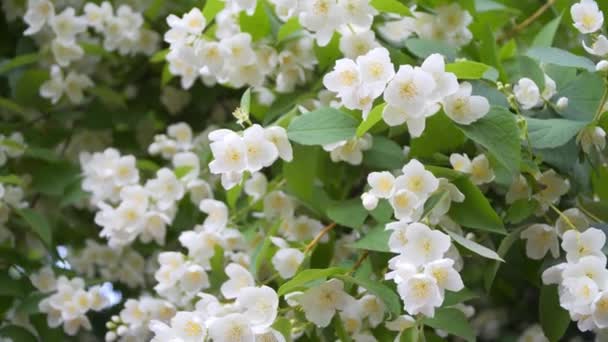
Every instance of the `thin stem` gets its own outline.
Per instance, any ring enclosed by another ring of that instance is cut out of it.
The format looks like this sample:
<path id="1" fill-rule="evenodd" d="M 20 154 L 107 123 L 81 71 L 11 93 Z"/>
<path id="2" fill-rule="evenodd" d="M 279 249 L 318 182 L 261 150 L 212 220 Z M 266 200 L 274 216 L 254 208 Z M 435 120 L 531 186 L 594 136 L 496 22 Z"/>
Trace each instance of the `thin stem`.
<path id="1" fill-rule="evenodd" d="M 362 264 L 368 256 L 369 252 L 366 250 L 365 250 L 356 262 L 348 273 L 351 274 L 355 272 Z"/>
<path id="2" fill-rule="evenodd" d="M 600 219 L 596 216 L 590 212 L 580 204 L 581 203 L 577 201 L 577 208 L 583 212 L 586 215 L 598 223 L 602 222 L 604 221 Z"/>
<path id="3" fill-rule="evenodd" d="M 336 226 L 336 222 L 333 222 L 326 226 L 325 226 L 305 248 L 304 253 L 308 253 L 313 247 L 317 245 L 321 238 L 330 231 Z"/>
<path id="4" fill-rule="evenodd" d="M 578 229 L 565 214 L 552 204 L 550 204 L 550 207 L 562 218 L 563 218 L 565 222 L 569 225 L 571 229 L 575 230 L 579 230 Z"/>
<path id="5" fill-rule="evenodd" d="M 515 26 L 516 27 L 502 36 L 497 40 L 502 41 L 507 40 L 515 35 L 524 29 L 531 24 L 549 9 L 555 2 L 555 0 L 549 0 L 540 7 L 531 15 L 519 24 Z"/>
<path id="6" fill-rule="evenodd" d="M 593 123 L 597 123 L 599 120 L 603 111 L 604 105 L 608 99 L 608 83 L 605 79 L 604 84 L 604 91 L 601 100 L 594 116 Z"/>

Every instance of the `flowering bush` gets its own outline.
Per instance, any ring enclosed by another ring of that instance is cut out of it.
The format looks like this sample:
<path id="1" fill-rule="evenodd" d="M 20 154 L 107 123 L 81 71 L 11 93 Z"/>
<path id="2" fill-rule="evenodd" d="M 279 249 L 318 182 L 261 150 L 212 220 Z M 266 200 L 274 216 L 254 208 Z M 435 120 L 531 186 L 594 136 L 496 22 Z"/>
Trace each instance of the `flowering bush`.
<path id="1" fill-rule="evenodd" d="M 423 0 L 251 0 L 151 1 L 2 0 L 0 67 L 0 341 L 95 341 L 215 342 L 308 341 L 604 341 L 608 339 L 608 280 L 606 234 L 608 227 L 608 155 L 605 150 L 608 119 L 608 40 L 602 32 L 607 1 Z"/>

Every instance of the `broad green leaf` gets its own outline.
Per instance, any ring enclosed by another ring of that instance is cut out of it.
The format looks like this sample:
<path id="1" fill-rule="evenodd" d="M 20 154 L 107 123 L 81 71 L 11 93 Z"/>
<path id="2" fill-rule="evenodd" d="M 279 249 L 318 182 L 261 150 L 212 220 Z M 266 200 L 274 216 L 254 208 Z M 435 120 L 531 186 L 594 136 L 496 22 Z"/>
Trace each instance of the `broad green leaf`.
<path id="1" fill-rule="evenodd" d="M 528 137 L 533 148 L 539 149 L 560 147 L 568 143 L 572 138 L 576 136 L 579 131 L 587 125 L 587 123 L 583 121 L 577 121 L 562 119 L 544 119 L 526 118 L 528 130 Z"/>
<path id="2" fill-rule="evenodd" d="M 348 283 L 357 285 L 366 289 L 371 293 L 375 295 L 383 301 L 389 312 L 396 316 L 398 316 L 401 312 L 401 302 L 399 296 L 391 289 L 379 281 L 375 281 L 368 278 L 358 278 L 347 275 L 338 274 L 334 276 Z"/>
<path id="3" fill-rule="evenodd" d="M 240 109 L 246 113 L 250 113 L 251 101 L 251 88 L 248 88 L 243 94 L 240 101 Z"/>
<path id="4" fill-rule="evenodd" d="M 317 147 L 304 146 L 295 144 L 293 146 L 293 160 L 288 163 L 283 163 L 283 173 L 286 179 L 286 187 L 288 191 L 299 199 L 307 203 L 312 203 L 313 195 L 314 182 L 317 177 L 318 161 L 321 150 Z"/>
<path id="5" fill-rule="evenodd" d="M 273 324 L 272 327 L 273 328 L 281 333 L 285 339 L 286 342 L 291 342 L 292 340 L 291 334 L 292 330 L 291 320 L 285 317 L 278 317 Z"/>
<path id="6" fill-rule="evenodd" d="M 608 222 L 608 204 L 604 201 L 597 202 L 589 199 L 579 198 L 580 206 L 591 213 L 598 218 L 604 222 Z"/>
<path id="7" fill-rule="evenodd" d="M 506 222 L 514 224 L 517 224 L 523 221 L 529 217 L 535 212 L 538 207 L 538 202 L 534 200 L 521 199 L 514 202 L 507 210 L 505 218 Z"/>
<path id="8" fill-rule="evenodd" d="M 23 297 L 26 293 L 26 288 L 24 287 L 24 283 L 22 279 L 15 279 L 9 275 L 7 271 L 2 271 L 0 274 L 0 296 L 17 297 Z"/>
<path id="9" fill-rule="evenodd" d="M 346 273 L 345 269 L 338 267 L 330 267 L 332 268 L 316 269 L 306 269 L 302 271 L 297 274 L 290 280 L 285 283 L 279 288 L 277 292 L 280 297 L 288 293 L 295 291 L 299 289 L 306 288 L 308 284 L 317 280 L 324 280 L 331 276 L 342 273 Z"/>
<path id="10" fill-rule="evenodd" d="M 386 107 L 386 103 L 382 103 L 374 107 L 369 113 L 366 119 L 357 126 L 356 135 L 359 137 L 361 137 L 379 122 L 382 120 L 382 113 L 385 107 Z"/>
<path id="11" fill-rule="evenodd" d="M 515 117 L 507 108 L 493 106 L 487 115 L 475 122 L 469 125 L 458 125 L 457 127 L 468 137 L 485 148 L 495 157 L 497 161 L 513 175 L 518 174 L 521 155 L 521 149 L 519 135 L 519 129 L 516 122 Z"/>
<path id="12" fill-rule="evenodd" d="M 451 231 L 446 229 L 445 232 L 455 241 L 460 245 L 469 250 L 483 257 L 490 259 L 496 260 L 501 262 L 505 262 L 497 253 L 489 248 L 478 243 L 474 241 L 470 240 Z"/>
<path id="13" fill-rule="evenodd" d="M 0 337 L 4 337 L 9 338 L 14 342 L 38 342 L 38 339 L 28 330 L 20 326 L 14 325 L 7 325 L 0 328 Z"/>
<path id="14" fill-rule="evenodd" d="M 175 76 L 170 72 L 169 65 L 170 64 L 166 63 L 163 68 L 161 76 L 161 86 L 164 86 L 168 84 Z"/>
<path id="15" fill-rule="evenodd" d="M 159 63 L 164 62 L 166 57 L 169 52 L 169 49 L 164 49 L 157 52 L 149 59 L 151 63 Z"/>
<path id="16" fill-rule="evenodd" d="M 454 152 L 463 145 L 466 139 L 465 135 L 459 130 L 452 120 L 447 117 L 442 111 L 426 119 L 426 128 L 420 137 L 411 139 L 409 156 L 413 157 L 431 157 L 436 153 L 447 153 Z"/>
<path id="17" fill-rule="evenodd" d="M 194 169 L 192 166 L 186 165 L 184 166 L 182 166 L 176 167 L 173 171 L 176 177 L 176 178 L 180 179 L 187 175 Z"/>
<path id="18" fill-rule="evenodd" d="M 343 140 L 351 139 L 355 136 L 356 128 L 358 124 L 356 120 L 349 115 L 336 109 L 328 107 L 325 107 L 302 115 L 293 119 L 288 127 L 287 132 L 289 139 L 303 145 L 322 145 L 334 143 Z"/>
<path id="19" fill-rule="evenodd" d="M 210 260 L 211 272 L 209 272 L 209 279 L 211 286 L 215 289 L 219 289 L 221 285 L 228 279 L 225 273 L 224 256 L 224 250 L 219 244 L 214 246 L 214 255 Z"/>
<path id="20" fill-rule="evenodd" d="M 0 75 L 5 74 L 19 67 L 35 63 L 40 59 L 40 53 L 31 53 L 17 56 L 12 59 L 0 64 Z"/>
<path id="21" fill-rule="evenodd" d="M 484 63 L 466 60 L 450 63 L 445 65 L 445 72 L 451 72 L 455 74 L 457 78 L 462 79 L 479 79 L 484 78 L 487 72 L 494 68 Z"/>
<path id="22" fill-rule="evenodd" d="M 66 162 L 51 162 L 38 167 L 32 171 L 33 180 L 32 181 L 32 189 L 46 195 L 60 197 L 65 193 L 65 189 L 79 177 L 80 169 L 74 165 Z"/>
<path id="23" fill-rule="evenodd" d="M 20 105 L 9 99 L 8 98 L 0 97 L 0 109 L 4 109 L 1 112 L 4 110 L 10 111 L 8 112 L 19 114 L 24 116 L 28 114 L 28 110 Z"/>
<path id="24" fill-rule="evenodd" d="M 519 56 L 512 60 L 509 64 L 505 64 L 505 68 L 507 69 L 510 76 L 510 80 L 514 85 L 520 79 L 525 77 L 531 79 L 538 87 L 541 91 L 545 88 L 544 81 L 544 73 L 537 61 L 527 56 Z"/>
<path id="25" fill-rule="evenodd" d="M 420 335 L 420 331 L 417 326 L 413 326 L 413 327 L 408 328 L 402 332 L 399 341 L 402 342 L 416 342 L 425 341 L 418 335 Z"/>
<path id="26" fill-rule="evenodd" d="M 284 23 L 280 28 L 277 34 L 277 42 L 281 42 L 287 39 L 302 28 L 297 17 L 295 16 L 294 16 Z"/>
<path id="27" fill-rule="evenodd" d="M 360 198 L 356 198 L 342 201 L 336 201 L 327 208 L 327 215 L 330 219 L 338 224 L 355 229 L 360 229 L 368 215 L 368 213 L 363 206 Z"/>
<path id="28" fill-rule="evenodd" d="M 49 104 L 48 100 L 41 98 L 39 94 L 40 86 L 49 79 L 49 74 L 48 70 L 33 69 L 29 69 L 21 73 L 13 88 L 13 100 L 17 103 L 25 107 L 31 108 L 32 107 L 39 109 L 45 109 L 49 108 Z"/>
<path id="29" fill-rule="evenodd" d="M 165 0 L 150 0 L 150 3 L 147 8 L 144 12 L 145 17 L 151 21 L 154 21 L 158 16 L 160 12 L 165 4 Z"/>
<path id="30" fill-rule="evenodd" d="M 595 65 L 592 61 L 585 57 L 575 55 L 570 52 L 561 49 L 550 47 L 533 47 L 527 51 L 526 55 L 536 59 L 543 63 L 553 64 L 561 66 L 571 67 L 593 71 L 595 70 Z"/>
<path id="31" fill-rule="evenodd" d="M 87 88 L 86 91 L 94 95 L 105 105 L 110 108 L 127 108 L 127 104 L 126 104 L 124 96 L 121 94 L 108 87 L 102 86 L 97 86 L 95 87 Z"/>
<path id="32" fill-rule="evenodd" d="M 138 158 L 136 162 L 136 167 L 140 170 L 144 171 L 148 171 L 154 173 L 160 169 L 160 167 L 158 164 L 151 160 L 146 159 Z"/>
<path id="33" fill-rule="evenodd" d="M 515 242 L 520 239 L 520 232 L 526 227 L 522 227 L 510 232 L 506 237 L 504 237 L 499 246 L 497 252 L 500 257 L 505 258 L 510 249 Z M 498 271 L 502 263 L 497 260 L 484 275 L 484 286 L 487 292 L 490 292 L 495 278 Z"/>
<path id="34" fill-rule="evenodd" d="M 498 51 L 495 37 L 492 30 L 487 23 L 478 22 L 471 25 L 471 29 L 474 33 L 475 37 L 479 40 L 478 53 L 479 51 L 479 62 L 481 62 L 494 67 L 498 70 L 501 75 L 501 79 L 504 79 L 501 62 L 498 57 Z"/>
<path id="35" fill-rule="evenodd" d="M 390 204 L 387 200 L 380 200 L 377 206 L 374 210 L 370 211 L 370 215 L 379 223 L 386 223 L 390 222 L 393 215 L 393 210 Z"/>
<path id="36" fill-rule="evenodd" d="M 533 43 L 532 41 L 532 46 L 541 47 L 548 47 L 552 46 L 555 35 L 562 19 L 562 15 L 560 15 L 545 25 L 537 34 L 534 38 Z"/>
<path id="37" fill-rule="evenodd" d="M 568 106 L 563 110 L 559 112 L 560 115 L 571 120 L 590 121 L 592 120 L 600 104 L 605 85 L 601 76 L 597 73 L 582 72 L 560 89 L 558 87 L 558 94 L 555 98 L 562 97 L 568 97 Z"/>
<path id="38" fill-rule="evenodd" d="M 510 39 L 509 41 L 501 46 L 499 52 L 499 60 L 503 61 L 506 60 L 510 59 L 516 56 L 517 54 L 517 44 L 515 40 L 516 39 Z"/>
<path id="39" fill-rule="evenodd" d="M 463 312 L 457 309 L 447 308 L 440 308 L 436 310 L 433 318 L 427 317 L 422 320 L 424 324 L 433 328 L 443 330 L 449 334 L 457 336 L 469 341 L 475 341 L 475 334 L 466 317 Z"/>
<path id="40" fill-rule="evenodd" d="M 503 234 L 505 232 L 503 224 L 500 218 L 496 213 L 483 193 L 467 178 L 460 178 L 452 181 L 465 196 L 465 200 L 461 203 L 453 202 L 449 211 L 449 215 L 453 220 L 461 225 L 469 228 L 476 229 Z"/>
<path id="41" fill-rule="evenodd" d="M 447 307 L 455 305 L 473 299 L 478 298 L 478 295 L 469 289 L 465 288 L 460 291 L 456 292 L 449 291 L 445 291 L 445 297 L 444 301 L 442 305 L 443 307 Z"/>
<path id="42" fill-rule="evenodd" d="M 364 152 L 364 157 L 363 164 L 373 169 L 385 170 L 388 169 L 397 169 L 402 167 L 405 163 L 405 158 L 402 147 L 392 140 L 389 139 L 382 136 L 374 136 L 371 149 Z"/>
<path id="43" fill-rule="evenodd" d="M 353 248 L 362 249 L 381 252 L 390 252 L 388 245 L 388 241 L 392 232 L 385 229 L 383 224 L 372 229 L 365 234 L 364 234 L 362 238 L 351 245 Z"/>
<path id="44" fill-rule="evenodd" d="M 553 285 L 549 286 L 541 286 L 539 304 L 539 319 L 545 336 L 552 342 L 560 341 L 570 324 L 570 317 L 568 312 L 560 306 L 560 304 L 557 286 Z"/>
<path id="45" fill-rule="evenodd" d="M 443 201 L 447 200 L 450 193 L 446 190 L 439 192 L 435 193 L 428 198 L 424 204 L 424 208 L 420 221 L 424 220 L 437 205 Z"/>
<path id="46" fill-rule="evenodd" d="M 17 307 L 16 310 L 17 313 L 28 315 L 28 316 L 40 312 L 39 306 L 39 302 L 51 295 L 47 293 L 35 292 L 30 292 L 21 302 Z"/>
<path id="47" fill-rule="evenodd" d="M 48 248 L 52 247 L 52 231 L 51 227 L 46 218 L 39 213 L 33 209 L 27 208 L 15 210 L 25 221 L 30 227 L 35 234 L 39 236 L 42 241 Z"/>
<path id="48" fill-rule="evenodd" d="M 410 9 L 405 5 L 397 0 L 371 0 L 370 5 L 380 12 L 395 13 L 404 16 L 412 16 Z"/>
<path id="49" fill-rule="evenodd" d="M 12 174 L 8 175 L 4 175 L 0 176 L 0 184 L 20 185 L 21 185 L 23 181 L 22 180 L 19 176 Z"/>
<path id="50" fill-rule="evenodd" d="M 406 48 L 416 56 L 420 58 L 425 58 L 434 53 L 440 53 L 448 59 L 453 59 L 457 56 L 457 51 L 452 47 L 443 42 L 419 38 L 411 38 L 405 41 Z"/>
<path id="51" fill-rule="evenodd" d="M 207 21 L 208 23 L 210 22 L 215 18 L 216 14 L 220 12 L 225 6 L 225 2 L 222 0 L 206 0 L 203 8 L 202 13 L 204 17 Z"/>
<path id="52" fill-rule="evenodd" d="M 602 165 L 593 170 L 591 179 L 594 192 L 602 201 L 608 203 L 608 166 Z M 1 183 L 1 176 L 0 181 Z"/>
<path id="53" fill-rule="evenodd" d="M 333 37 L 327 45 L 322 47 L 318 46 L 315 42 L 314 49 L 315 55 L 318 61 L 318 66 L 319 70 L 323 71 L 334 66 L 335 62 L 342 54 L 339 48 L 339 33 L 334 33 Z"/>
<path id="54" fill-rule="evenodd" d="M 242 32 L 249 33 L 251 36 L 253 41 L 257 41 L 267 36 L 271 33 L 271 24 L 268 16 L 264 9 L 264 1 L 257 1 L 257 5 L 254 12 L 250 17 L 245 11 L 240 12 L 239 17 L 239 21 L 240 27 Z"/>
<path id="55" fill-rule="evenodd" d="M 243 182 L 241 182 L 241 183 L 233 187 L 227 191 L 226 192 L 226 201 L 228 205 L 228 206 L 231 210 L 235 210 L 236 204 L 242 193 L 243 187 Z"/>

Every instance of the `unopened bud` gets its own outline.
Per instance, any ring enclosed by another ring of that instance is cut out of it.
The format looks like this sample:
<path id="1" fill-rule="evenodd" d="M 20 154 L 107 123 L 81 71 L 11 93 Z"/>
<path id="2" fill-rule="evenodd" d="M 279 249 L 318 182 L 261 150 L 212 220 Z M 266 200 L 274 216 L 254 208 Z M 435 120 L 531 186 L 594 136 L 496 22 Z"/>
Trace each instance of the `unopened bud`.
<path id="1" fill-rule="evenodd" d="M 596 71 L 603 72 L 604 72 L 608 71 L 608 61 L 604 60 L 602 60 L 596 64 Z"/>
<path id="2" fill-rule="evenodd" d="M 556 107 L 560 110 L 564 110 L 568 105 L 569 101 L 567 97 L 560 97 L 556 103 Z"/>
<path id="3" fill-rule="evenodd" d="M 366 192 L 361 195 L 361 198 L 364 208 L 369 211 L 374 210 L 377 206 L 379 201 L 377 197 L 373 195 Z"/>

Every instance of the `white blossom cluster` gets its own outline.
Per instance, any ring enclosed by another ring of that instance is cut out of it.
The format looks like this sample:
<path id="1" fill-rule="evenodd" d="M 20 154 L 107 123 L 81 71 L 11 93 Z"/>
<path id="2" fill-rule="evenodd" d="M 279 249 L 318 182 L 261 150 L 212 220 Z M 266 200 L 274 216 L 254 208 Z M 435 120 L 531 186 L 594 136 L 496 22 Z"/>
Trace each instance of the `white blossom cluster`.
<path id="1" fill-rule="evenodd" d="M 539 216 L 543 215 L 551 206 L 559 203 L 561 198 L 570 190 L 570 183 L 568 179 L 561 176 L 553 169 L 548 169 L 543 172 L 535 175 L 535 180 L 540 186 L 534 194 L 532 188 L 525 177 L 521 174 L 513 180 L 505 197 L 507 204 L 511 204 L 518 200 L 527 200 L 534 199 L 539 203 L 539 207 L 536 213 Z"/>
<path id="2" fill-rule="evenodd" d="M 193 311 L 178 311 L 168 324 L 154 319 L 150 324 L 150 328 L 155 335 L 152 341 L 158 342 L 173 341 L 177 339 L 188 341 L 200 341 L 208 339 L 215 341 L 236 341 L 251 342 L 263 340 L 276 341 L 285 341 L 283 335 L 272 327 L 278 312 L 279 299 L 277 293 L 271 288 L 267 286 L 261 286 L 257 287 L 252 284 L 240 288 L 237 295 L 233 297 L 234 301 L 222 302 L 214 296 L 205 293 L 201 293 Z"/>
<path id="3" fill-rule="evenodd" d="M 106 333 L 105 340 L 109 342 L 114 341 L 149 341 L 153 335 L 147 325 L 153 320 L 167 322 L 175 315 L 176 309 L 174 305 L 168 301 L 145 295 L 137 299 L 127 299 L 124 304 L 124 307 L 118 315 L 112 317 L 111 321 L 107 322 L 108 333 Z"/>
<path id="4" fill-rule="evenodd" d="M 76 252 L 72 252 L 68 254 L 67 259 L 71 267 L 80 274 L 92 279 L 98 276 L 105 280 L 113 282 L 117 281 L 123 283 L 132 288 L 143 286 L 145 283 L 145 260 L 140 253 L 132 249 L 114 249 L 104 245 L 100 244 L 93 240 L 86 240 L 84 247 Z"/>
<path id="5" fill-rule="evenodd" d="M 326 88 L 336 94 L 346 108 L 362 110 L 364 120 L 372 107 L 375 99 L 382 95 L 386 103 L 382 113 L 383 120 L 391 127 L 406 123 L 411 137 L 419 137 L 424 131 L 426 118 L 438 112 L 441 107 L 447 116 L 459 124 L 471 124 L 487 114 L 490 109 L 489 101 L 482 96 L 472 95 L 472 86 L 466 82 L 459 85 L 454 73 L 446 72 L 444 58 L 438 54 L 433 54 L 426 58 L 420 67 L 414 67 L 410 65 L 401 65 L 396 73 L 386 48 L 375 48 L 366 54 L 358 57 L 356 61 L 346 58 L 337 61 L 333 71 L 325 75 L 323 82 Z"/>
<path id="6" fill-rule="evenodd" d="M 450 163 L 454 170 L 464 173 L 469 175 L 472 182 L 477 185 L 480 185 L 492 182 L 495 177 L 494 171 L 492 169 L 489 161 L 485 154 L 480 154 L 471 160 L 466 153 L 460 154 L 454 153 L 450 155 Z"/>
<path id="7" fill-rule="evenodd" d="M 221 175 L 222 186 L 226 189 L 230 189 L 241 182 L 245 171 L 253 173 L 271 165 L 279 158 L 290 162 L 293 157 L 293 151 L 284 128 L 279 126 L 263 127 L 255 123 L 240 133 L 227 129 L 219 129 L 209 133 L 210 147 L 214 158 L 209 164 L 210 173 Z"/>
<path id="8" fill-rule="evenodd" d="M 413 17 L 405 17 L 394 20 L 388 21 L 380 26 L 379 30 L 382 36 L 389 41 L 395 44 L 401 44 L 408 38 L 415 34 L 421 38 L 441 41 L 457 47 L 466 45 L 472 40 L 472 34 L 467 27 L 471 23 L 473 18 L 468 11 L 462 9 L 458 3 L 451 3 L 451 4 L 438 7 L 434 9 L 434 13 L 430 13 L 412 10 Z"/>
<path id="9" fill-rule="evenodd" d="M 39 310 L 47 315 L 47 322 L 50 327 L 56 327 L 63 326 L 64 331 L 69 335 L 76 335 L 81 328 L 91 330 L 91 324 L 86 314 L 89 310 L 100 311 L 106 308 L 109 304 L 109 299 L 102 291 L 100 286 L 94 286 L 86 289 L 84 280 L 78 277 L 70 279 L 64 276 L 56 277 L 52 269 L 48 267 L 40 270 L 30 276 L 31 283 L 41 292 L 51 294 L 39 303 Z"/>
<path id="10" fill-rule="evenodd" d="M 164 40 L 170 44 L 169 52 L 166 57 L 170 72 L 181 77 L 181 86 L 186 89 L 190 88 L 199 77 L 207 85 L 212 85 L 216 83 L 227 84 L 237 88 L 248 85 L 264 92 L 263 86 L 268 78 L 274 78 L 277 92 L 289 92 L 294 90 L 296 85 L 303 84 L 317 62 L 312 50 L 312 39 L 306 36 L 287 43 L 282 52 L 263 42 L 253 42 L 250 34 L 241 32 L 237 21 L 239 12 L 243 9 L 239 1 L 230 0 L 215 17 L 215 38 L 203 32 L 208 28 L 206 19 L 198 8 L 194 8 L 180 18 L 172 14 L 166 19 L 171 29 L 165 33 Z M 270 93 L 270 103 L 275 97 Z"/>
<path id="11" fill-rule="evenodd" d="M 606 267 L 606 256 L 602 250 L 606 241 L 606 235 L 602 230 L 586 226 L 582 228 L 572 227 L 563 233 L 561 246 L 565 253 L 566 261 L 546 269 L 542 274 L 543 284 L 557 284 L 559 288 L 559 296 L 560 306 L 568 311 L 572 320 L 577 322 L 580 331 L 598 330 L 608 327 L 608 271 Z"/>
<path id="12" fill-rule="evenodd" d="M 19 132 L 12 132 L 9 136 L 5 136 L 0 133 L 0 167 L 4 166 L 10 158 L 17 158 L 21 156 L 25 151 L 27 147 L 23 135 Z"/>
<path id="13" fill-rule="evenodd" d="M 131 55 L 139 53 L 150 55 L 156 51 L 160 39 L 157 33 L 143 27 L 144 20 L 142 14 L 133 10 L 130 6 L 125 4 L 121 5 L 114 11 L 113 5 L 106 0 L 100 4 L 89 2 L 84 5 L 82 15 L 77 15 L 74 7 L 66 7 L 59 13 L 54 2 L 47 0 L 28 0 L 27 9 L 22 19 L 27 25 L 24 35 L 29 36 L 34 35 L 43 51 L 51 50 L 55 65 L 51 66 L 50 79 L 43 84 L 40 89 L 40 95 L 51 100 L 55 104 L 65 95 L 69 98 L 70 102 L 76 104 L 82 103 L 84 98 L 83 91 L 95 85 L 86 74 L 70 69 L 65 77 L 61 68 L 68 68 L 86 57 L 82 43 L 102 45 L 105 50 L 111 52 L 116 51 L 122 55 Z M 99 34 L 104 38 L 102 43 L 92 32 Z"/>

